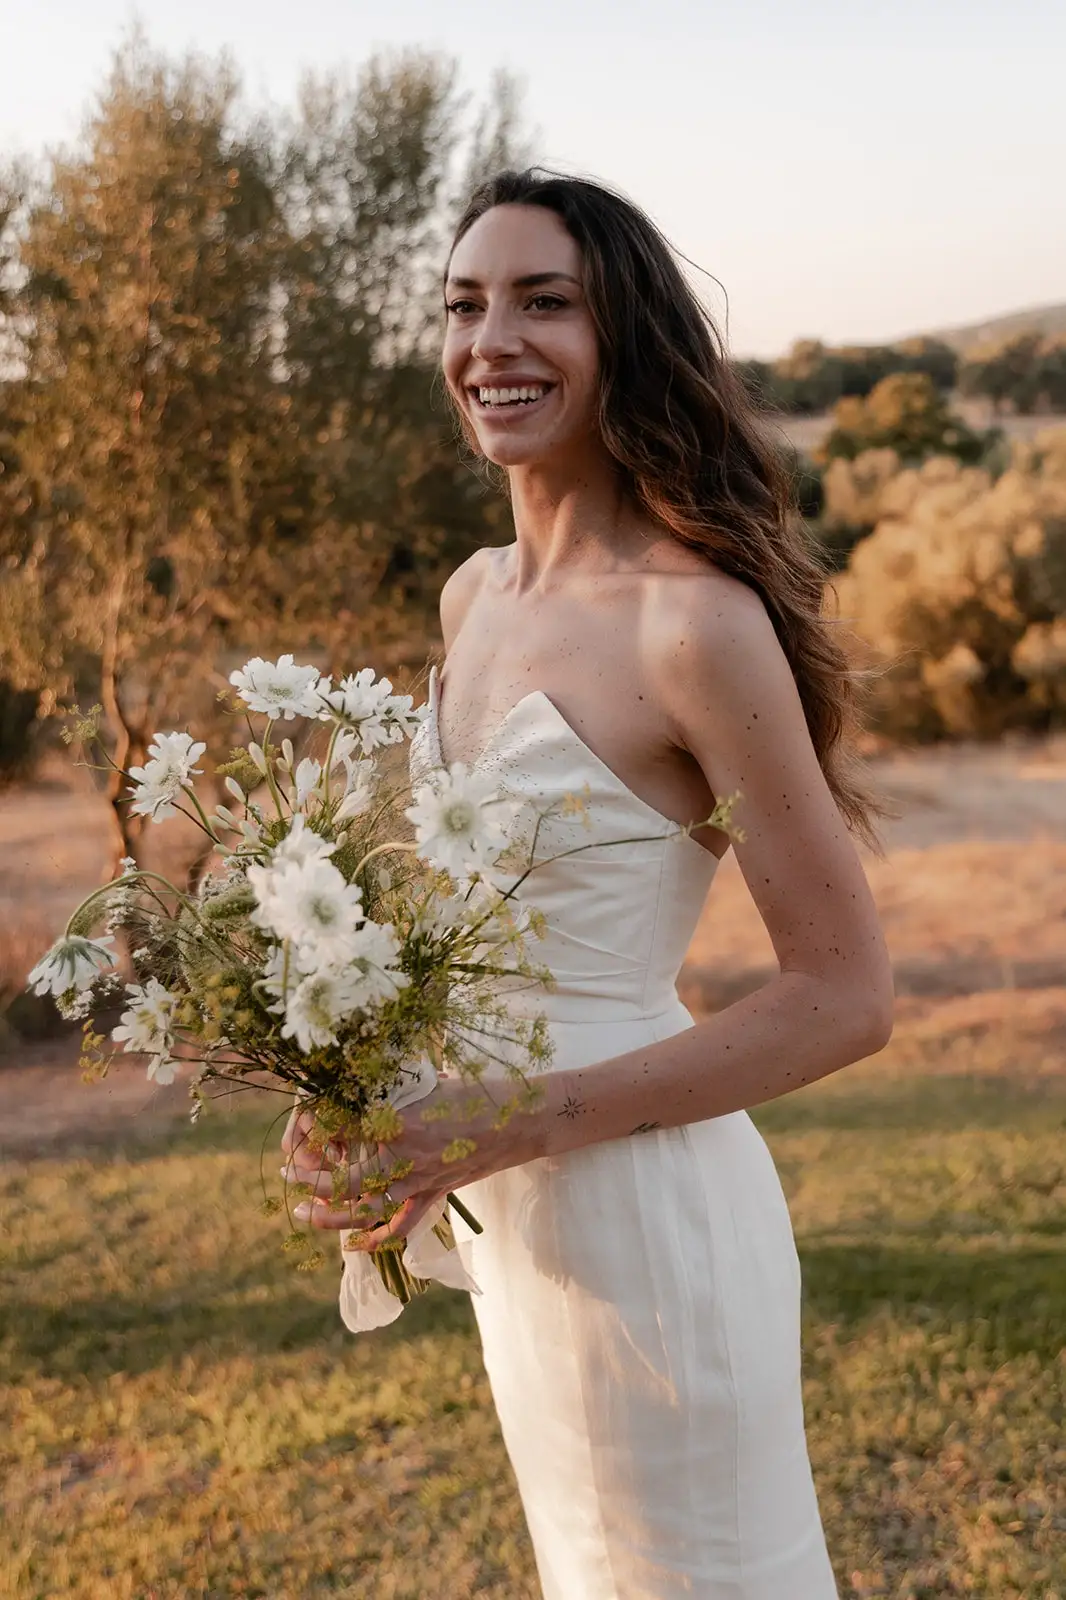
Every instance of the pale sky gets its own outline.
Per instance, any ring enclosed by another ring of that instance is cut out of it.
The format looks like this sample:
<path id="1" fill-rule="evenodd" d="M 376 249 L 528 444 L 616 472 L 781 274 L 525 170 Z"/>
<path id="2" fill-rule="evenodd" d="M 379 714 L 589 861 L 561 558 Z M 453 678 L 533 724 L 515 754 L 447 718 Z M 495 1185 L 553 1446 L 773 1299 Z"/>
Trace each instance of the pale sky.
<path id="1" fill-rule="evenodd" d="M 136 15 L 154 46 L 168 53 L 228 51 L 242 74 L 249 103 L 289 103 L 303 70 L 341 69 L 352 76 L 374 49 L 415 44 L 457 57 L 464 86 L 476 94 L 498 65 L 520 76 L 539 161 L 604 179 L 637 199 L 685 254 L 720 280 L 728 294 L 728 340 L 736 355 L 781 353 L 797 336 L 869 343 L 1066 299 L 1063 96 L 1066 73 L 1066 7 L 1057 0 L 386 0 L 139 0 L 0 0 L 0 154 L 33 153 L 75 137 L 85 108 Z M 724 324 L 725 296 L 711 283 L 707 301 Z"/>

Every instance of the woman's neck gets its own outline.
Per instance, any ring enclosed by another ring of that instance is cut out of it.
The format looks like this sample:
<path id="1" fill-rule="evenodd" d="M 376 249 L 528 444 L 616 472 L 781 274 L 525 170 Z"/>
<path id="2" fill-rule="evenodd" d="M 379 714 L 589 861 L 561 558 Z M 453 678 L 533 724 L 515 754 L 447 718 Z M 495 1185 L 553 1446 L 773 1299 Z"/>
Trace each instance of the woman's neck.
<path id="1" fill-rule="evenodd" d="M 580 465 L 542 464 L 511 468 L 508 475 L 517 546 L 514 579 L 518 592 L 547 588 L 568 568 L 611 570 L 647 544 L 647 528 L 620 485 L 614 464 L 607 457 L 584 459 Z"/>

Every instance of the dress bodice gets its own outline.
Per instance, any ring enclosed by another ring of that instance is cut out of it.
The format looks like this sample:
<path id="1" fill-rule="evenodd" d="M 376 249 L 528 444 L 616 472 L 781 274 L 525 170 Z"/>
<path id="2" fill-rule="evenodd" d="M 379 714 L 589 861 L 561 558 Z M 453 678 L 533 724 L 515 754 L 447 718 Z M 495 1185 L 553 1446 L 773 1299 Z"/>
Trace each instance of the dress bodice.
<path id="1" fill-rule="evenodd" d="M 552 814 L 542 826 L 534 859 L 538 863 L 515 897 L 542 912 L 548 926 L 544 939 L 534 942 L 531 955 L 555 973 L 556 990 L 529 995 L 528 1006 L 556 1020 L 598 1022 L 659 1015 L 677 1004 L 675 984 L 717 865 L 716 857 L 640 798 L 588 747 L 545 693 L 533 690 L 502 719 L 472 766 L 480 773 L 498 777 L 501 789 L 540 808 L 569 794 L 583 798 L 584 814 Z M 428 712 L 410 746 L 411 777 L 416 781 L 444 761 L 439 729 L 440 680 L 435 667 L 430 674 Z M 555 862 L 546 859 L 578 845 L 582 851 Z"/>

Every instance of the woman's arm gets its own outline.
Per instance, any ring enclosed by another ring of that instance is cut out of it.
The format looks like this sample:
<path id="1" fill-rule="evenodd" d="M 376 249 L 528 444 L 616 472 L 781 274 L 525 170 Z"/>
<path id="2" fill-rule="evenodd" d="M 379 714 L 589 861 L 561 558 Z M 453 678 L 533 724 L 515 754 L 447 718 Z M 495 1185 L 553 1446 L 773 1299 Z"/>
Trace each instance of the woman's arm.
<path id="1" fill-rule="evenodd" d="M 490 1114 L 462 1124 L 411 1120 L 389 1154 L 412 1159 L 415 1171 L 389 1191 L 402 1204 L 390 1223 L 370 1229 L 349 1203 L 330 1204 L 335 1182 L 302 1147 L 298 1117 L 293 1119 L 285 1145 L 289 1178 L 310 1183 L 321 1198 L 295 1208 L 320 1228 L 359 1228 L 365 1249 L 409 1232 L 439 1196 L 495 1171 L 657 1127 L 675 1127 L 760 1104 L 880 1050 L 891 1036 L 892 973 L 865 876 L 811 745 L 794 680 L 761 602 L 739 582 L 689 577 L 668 587 L 672 608 L 643 632 L 649 675 L 679 742 L 700 762 L 714 795 L 744 794 L 735 814 L 747 837 L 733 848 L 774 945 L 781 972 L 756 993 L 669 1039 L 584 1068 L 547 1073 L 535 1080 L 545 1089 L 541 1106 L 494 1131 Z M 444 621 L 446 639 L 453 638 L 467 602 L 464 585 L 477 574 L 465 572 Z M 445 1164 L 442 1149 L 460 1130 L 477 1141 L 473 1155 Z M 470 1092 L 465 1084 L 442 1079 L 433 1096 L 459 1104 Z M 349 1193 L 358 1196 L 360 1172 L 352 1166 Z"/>
<path id="2" fill-rule="evenodd" d="M 556 1154 L 654 1127 L 669 1128 L 758 1105 L 882 1049 L 892 1033 L 892 972 L 875 907 L 858 856 L 819 766 L 791 671 L 761 600 L 741 582 L 717 575 L 668 585 L 643 635 L 649 676 L 679 743 L 698 761 L 715 796 L 743 793 L 733 818 L 746 835 L 733 849 L 773 944 L 781 972 L 759 990 L 686 1031 L 608 1061 L 544 1076 L 545 1100 L 536 1114 L 539 1153 Z"/>

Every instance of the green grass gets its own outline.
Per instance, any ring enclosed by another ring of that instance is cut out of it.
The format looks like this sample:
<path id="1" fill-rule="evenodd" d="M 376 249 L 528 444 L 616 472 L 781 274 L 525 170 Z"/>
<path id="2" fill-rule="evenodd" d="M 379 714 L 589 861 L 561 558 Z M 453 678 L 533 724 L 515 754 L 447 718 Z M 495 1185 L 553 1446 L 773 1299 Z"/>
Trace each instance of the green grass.
<path id="1" fill-rule="evenodd" d="M 301 1275 L 279 1248 L 282 1228 L 255 1211 L 258 1138 L 252 1118 L 213 1113 L 200 1129 L 165 1133 L 151 1144 L 0 1166 L 0 1595 L 33 1597 L 364 1597 L 385 1600 L 531 1599 L 539 1594 L 520 1505 L 496 1424 L 467 1298 L 434 1290 L 387 1330 L 353 1339 L 335 1315 L 335 1269 Z M 1066 1600 L 1066 1377 L 1061 1346 L 1066 1319 L 1066 1082 L 1052 1077 L 1025 1086 L 1000 1077 L 887 1078 L 873 1062 L 758 1112 L 789 1194 L 804 1270 L 806 1401 L 811 1452 L 841 1596 Z"/>

